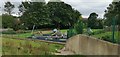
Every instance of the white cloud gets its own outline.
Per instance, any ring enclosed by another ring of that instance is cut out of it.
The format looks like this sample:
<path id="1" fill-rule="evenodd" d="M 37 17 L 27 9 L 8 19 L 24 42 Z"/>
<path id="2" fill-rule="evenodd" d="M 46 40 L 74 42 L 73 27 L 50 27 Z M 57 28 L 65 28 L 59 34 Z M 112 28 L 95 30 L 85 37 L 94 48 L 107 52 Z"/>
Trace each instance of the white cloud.
<path id="1" fill-rule="evenodd" d="M 64 0 L 64 2 L 69 4 L 73 6 L 72 7 L 76 9 L 81 12 L 82 16 L 86 18 L 87 17 L 88 17 L 90 13 L 95 12 L 100 15 L 99 16 L 99 17 L 103 17 L 104 13 L 104 12 L 106 8 L 112 1 L 113 0 Z"/>

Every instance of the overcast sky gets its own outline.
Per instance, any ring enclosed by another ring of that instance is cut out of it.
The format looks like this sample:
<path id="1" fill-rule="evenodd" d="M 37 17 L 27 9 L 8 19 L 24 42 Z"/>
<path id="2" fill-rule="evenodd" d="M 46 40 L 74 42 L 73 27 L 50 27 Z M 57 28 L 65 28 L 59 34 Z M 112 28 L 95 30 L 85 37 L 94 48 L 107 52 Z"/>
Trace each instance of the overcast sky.
<path id="1" fill-rule="evenodd" d="M 105 10 L 112 1 L 113 0 L 61 0 L 63 1 L 68 4 L 69 4 L 75 9 L 79 11 L 82 15 L 82 17 L 87 18 L 89 18 L 87 17 L 91 14 L 89 13 L 96 12 L 99 16 L 100 17 L 102 18 L 104 14 L 104 12 Z M 16 8 L 14 10 L 16 13 L 18 11 L 17 7 L 20 3 L 22 0 L 0 0 L 0 8 L 1 6 L 0 10 L 0 14 L 2 11 L 2 7 L 5 1 L 12 1 L 13 5 L 14 3 Z M 47 0 L 45 1 L 50 1 L 48 0 Z M 41 0 L 37 0 L 39 1 Z"/>

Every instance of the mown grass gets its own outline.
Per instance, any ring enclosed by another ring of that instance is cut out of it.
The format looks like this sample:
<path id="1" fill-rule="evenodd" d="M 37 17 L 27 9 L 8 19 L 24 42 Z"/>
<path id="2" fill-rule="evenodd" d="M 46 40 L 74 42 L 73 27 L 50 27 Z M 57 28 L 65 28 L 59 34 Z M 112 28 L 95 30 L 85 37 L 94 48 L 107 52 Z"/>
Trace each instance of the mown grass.
<path id="1" fill-rule="evenodd" d="M 95 34 L 97 35 L 93 35 L 91 36 L 101 39 L 109 40 L 107 41 L 113 42 L 112 37 L 112 32 L 104 32 L 106 33 Z M 120 32 L 115 32 L 114 39 L 114 43 L 118 43 L 119 41 L 119 34 Z"/>
<path id="2" fill-rule="evenodd" d="M 28 33 L 17 33 L 14 31 L 4 31 L 6 32 L 2 33 L 3 37 L 8 37 L 21 38 L 26 38 L 31 36 L 32 34 L 33 33 L 29 30 L 24 30 Z M 44 31 L 38 30 L 34 30 L 33 34 L 34 33 L 38 33 L 40 31 L 42 32 L 42 34 L 48 34 L 52 33 L 52 30 L 44 30 Z M 64 34 L 65 33 L 67 32 L 67 29 L 64 29 L 59 31 Z M 36 35 L 40 35 L 41 34 L 36 34 Z"/>
<path id="3" fill-rule="evenodd" d="M 50 55 L 54 53 L 55 51 L 56 53 L 56 50 L 63 48 L 63 45 L 58 44 L 54 44 L 42 42 L 35 40 L 36 41 L 26 40 L 21 40 L 6 38 L 2 38 L 2 54 L 5 55 Z"/>
<path id="4" fill-rule="evenodd" d="M 113 37 L 112 36 L 112 32 L 106 32 L 104 33 L 93 35 L 94 37 L 101 38 L 103 36 L 107 36 L 105 35 Z M 115 38 L 118 38 L 118 32 L 115 32 Z"/>
<path id="5" fill-rule="evenodd" d="M 115 35 L 114 40 L 113 42 L 112 35 L 112 31 L 106 31 L 102 29 L 90 29 L 94 32 L 90 35 L 93 37 L 103 40 L 108 41 L 114 43 L 119 43 L 120 41 L 119 42 L 120 38 L 119 40 L 119 34 L 120 32 L 116 31 L 115 30 Z M 87 31 L 85 28 L 83 34 L 87 34 L 88 36 Z"/>

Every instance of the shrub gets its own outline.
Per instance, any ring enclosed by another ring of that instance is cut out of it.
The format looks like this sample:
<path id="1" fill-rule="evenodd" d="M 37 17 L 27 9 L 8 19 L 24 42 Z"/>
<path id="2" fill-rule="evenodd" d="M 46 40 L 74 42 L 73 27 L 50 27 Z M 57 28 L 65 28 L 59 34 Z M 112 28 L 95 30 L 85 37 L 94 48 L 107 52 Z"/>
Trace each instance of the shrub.
<path id="1" fill-rule="evenodd" d="M 83 24 L 80 20 L 79 22 L 75 24 L 74 28 L 77 34 L 82 34 L 83 32 Z"/>
<path id="2" fill-rule="evenodd" d="M 2 27 L 5 28 L 12 28 L 13 27 L 14 17 L 10 15 L 4 14 L 2 16 Z"/>
<path id="3" fill-rule="evenodd" d="M 68 30 L 67 31 L 67 37 L 69 38 L 77 34 L 75 30 L 74 29 L 70 29 Z"/>

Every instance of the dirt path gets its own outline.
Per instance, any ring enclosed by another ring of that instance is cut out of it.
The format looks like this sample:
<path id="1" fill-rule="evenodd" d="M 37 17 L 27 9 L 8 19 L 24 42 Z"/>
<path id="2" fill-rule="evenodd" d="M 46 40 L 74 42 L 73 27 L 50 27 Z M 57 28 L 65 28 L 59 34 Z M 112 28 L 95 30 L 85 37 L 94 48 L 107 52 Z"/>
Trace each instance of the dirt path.
<path id="1" fill-rule="evenodd" d="M 58 52 L 54 54 L 57 55 L 75 55 L 75 53 L 71 51 L 66 51 L 65 48 L 65 46 L 63 49 L 56 51 Z"/>

